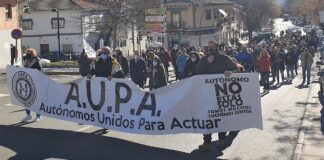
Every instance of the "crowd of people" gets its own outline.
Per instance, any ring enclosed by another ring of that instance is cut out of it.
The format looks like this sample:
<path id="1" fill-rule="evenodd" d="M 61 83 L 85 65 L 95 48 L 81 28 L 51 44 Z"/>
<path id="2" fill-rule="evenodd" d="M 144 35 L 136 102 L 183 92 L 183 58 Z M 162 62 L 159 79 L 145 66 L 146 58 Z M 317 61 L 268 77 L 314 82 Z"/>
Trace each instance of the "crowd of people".
<path id="1" fill-rule="evenodd" d="M 302 73 L 303 81 L 301 86 L 310 84 L 310 75 L 311 67 L 314 61 L 314 55 L 317 48 L 312 39 L 309 35 L 303 35 L 299 32 L 290 33 L 286 32 L 277 37 L 272 37 L 262 43 L 258 43 L 252 42 L 247 45 L 243 45 L 239 43 L 234 47 L 218 43 L 214 41 L 210 41 L 207 46 L 199 47 L 175 45 L 169 50 L 163 46 L 156 48 L 149 48 L 146 52 L 142 53 L 135 51 L 133 56 L 130 60 L 123 56 L 123 52 L 118 49 L 114 51 L 108 47 L 104 47 L 98 50 L 95 61 L 90 60 L 83 49 L 81 56 L 78 62 L 81 76 L 89 78 L 94 77 L 104 77 L 110 80 L 113 78 L 129 78 L 143 90 L 148 81 L 148 89 L 153 90 L 168 85 L 170 80 L 169 68 L 172 64 L 175 77 L 175 79 L 180 81 L 195 75 L 204 74 L 223 74 L 228 77 L 234 72 L 244 72 L 246 73 L 255 72 L 260 74 L 260 84 L 263 88 L 265 93 L 270 92 L 270 86 L 279 86 L 284 83 L 291 84 L 297 74 L 298 67 L 302 66 Z M 37 59 L 35 49 L 27 49 L 27 57 L 24 66 L 30 68 L 42 69 Z M 212 136 L 209 134 L 204 136 L 204 143 L 198 147 L 207 151 L 210 147 Z M 219 133 L 219 146 L 223 146 L 225 137 L 227 133 Z M 22 121 L 27 121 L 32 119 L 29 111 L 27 111 L 27 115 Z M 233 131 L 228 134 L 237 136 L 239 131 Z M 40 115 L 37 115 L 37 121 L 40 121 Z"/>

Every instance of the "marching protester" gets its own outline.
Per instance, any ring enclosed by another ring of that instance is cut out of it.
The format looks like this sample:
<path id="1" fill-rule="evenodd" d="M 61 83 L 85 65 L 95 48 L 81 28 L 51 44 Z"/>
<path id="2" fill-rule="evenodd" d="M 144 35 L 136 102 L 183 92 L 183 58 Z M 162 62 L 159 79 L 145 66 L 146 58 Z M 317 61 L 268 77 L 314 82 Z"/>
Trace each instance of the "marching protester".
<path id="1" fill-rule="evenodd" d="M 270 86 L 269 78 L 270 72 L 271 61 L 271 57 L 270 56 L 266 50 L 263 50 L 259 53 L 261 53 L 257 59 L 258 61 L 258 68 L 261 75 L 261 84 L 263 84 L 263 88 L 264 92 L 269 92 Z"/>
<path id="2" fill-rule="evenodd" d="M 78 59 L 79 73 L 80 73 L 82 77 L 84 77 L 90 74 L 90 63 L 91 63 L 86 53 L 85 54 L 85 50 L 83 49 L 80 56 L 79 61 Z"/>
<path id="3" fill-rule="evenodd" d="M 14 65 L 14 63 L 17 57 L 17 53 L 16 55 L 17 50 L 15 46 L 12 44 L 10 44 L 11 49 L 10 47 L 11 59 L 11 65 Z"/>
<path id="4" fill-rule="evenodd" d="M 183 47 L 181 47 L 180 50 L 180 56 L 179 54 L 176 60 L 177 69 L 179 80 L 181 80 L 185 78 L 185 74 L 184 72 L 185 66 L 187 62 L 188 58 L 189 60 L 189 56 L 186 52 L 186 49 Z"/>
<path id="5" fill-rule="evenodd" d="M 285 54 L 285 61 L 287 72 L 287 79 L 288 77 L 287 81 L 291 83 L 294 77 L 294 73 L 295 63 L 296 59 L 295 61 L 295 56 L 292 49 L 290 47 L 288 50 L 288 53 Z"/>
<path id="6" fill-rule="evenodd" d="M 159 57 L 161 61 L 164 66 L 165 71 L 167 79 L 168 80 L 169 75 L 168 71 L 169 67 L 169 62 L 171 58 L 165 47 L 162 46 L 160 49 L 160 51 L 158 53 L 158 57 Z"/>
<path id="7" fill-rule="evenodd" d="M 193 51 L 191 52 L 190 53 L 190 58 L 188 59 L 184 70 L 185 74 L 185 78 L 191 77 L 192 76 L 196 74 L 196 70 L 195 72 L 196 69 L 195 69 L 200 60 L 200 57 L 198 53 L 199 52 Z"/>
<path id="8" fill-rule="evenodd" d="M 153 67 L 153 60 L 156 55 L 155 55 L 154 51 L 150 51 L 146 54 L 148 54 L 147 57 L 146 61 L 147 73 L 148 75 L 152 75 L 151 74 Z"/>
<path id="9" fill-rule="evenodd" d="M 220 54 L 218 50 L 218 43 L 212 41 L 208 43 L 208 44 L 210 52 L 200 60 L 196 68 L 196 74 L 202 74 L 200 75 L 207 74 L 225 74 L 226 77 L 230 76 L 231 72 L 237 69 L 237 65 L 233 62 L 231 58 L 223 54 Z M 213 134 L 204 134 L 204 140 L 203 144 L 199 146 L 199 149 L 205 150 L 209 150 L 211 145 L 212 135 Z M 219 140 L 218 146 L 222 147 L 224 146 L 224 140 L 226 136 L 227 132 L 222 132 L 218 134 Z M 238 131 L 233 131 L 229 133 L 236 136 L 238 133 Z"/>
<path id="10" fill-rule="evenodd" d="M 174 69 L 174 73 L 176 76 L 176 80 L 177 80 L 179 79 L 178 72 L 177 73 L 178 69 L 176 62 L 177 58 L 179 54 L 179 49 L 178 45 L 174 45 L 174 46 L 171 51 L 171 62 Z"/>
<path id="11" fill-rule="evenodd" d="M 253 67 L 254 67 L 253 64 L 253 59 L 252 54 L 248 52 L 248 48 L 245 46 L 244 45 L 241 52 L 240 52 L 236 55 L 236 59 L 238 62 L 239 63 L 244 66 L 245 72 L 251 72 Z"/>
<path id="12" fill-rule="evenodd" d="M 90 73 L 88 76 L 88 78 L 91 78 L 92 76 L 101 77 L 108 78 L 106 79 L 110 80 L 113 78 L 111 73 L 112 71 L 112 65 L 113 58 L 111 55 L 110 48 L 108 47 L 103 47 L 97 54 L 97 59 L 95 63 L 94 68 L 92 68 Z"/>
<path id="13" fill-rule="evenodd" d="M 120 65 L 122 69 L 123 74 L 126 76 L 129 74 L 129 67 L 128 63 L 127 58 L 123 56 L 123 52 L 122 51 L 118 49 L 116 52 L 117 57 L 116 57 L 118 62 Z"/>
<path id="14" fill-rule="evenodd" d="M 37 70 L 41 71 L 42 69 L 41 65 L 37 56 L 36 50 L 32 48 L 28 48 L 26 51 L 26 59 L 24 63 L 24 67 L 27 68 L 37 69 Z M 26 117 L 21 121 L 23 122 L 27 122 L 31 120 L 32 120 L 31 110 L 26 109 Z M 36 119 L 33 121 L 37 122 L 41 120 L 41 116 L 40 114 L 36 114 Z"/>
<path id="15" fill-rule="evenodd" d="M 280 83 L 279 73 L 280 75 L 281 73 L 281 79 L 283 83 L 284 81 L 284 71 L 285 67 L 284 62 L 284 55 L 280 52 L 278 48 L 274 48 L 273 63 L 275 76 L 277 80 L 277 85 L 281 84 Z"/>
<path id="16" fill-rule="evenodd" d="M 301 54 L 300 58 L 301 62 L 302 70 L 303 81 L 302 84 L 299 85 L 302 86 L 305 84 L 306 80 L 306 74 L 307 76 L 307 87 L 310 83 L 310 77 L 311 67 L 313 63 L 314 62 L 313 57 L 308 48 L 305 48 L 303 53 Z"/>
<path id="17" fill-rule="evenodd" d="M 140 88 L 144 89 L 144 86 L 146 82 L 147 78 L 147 74 L 146 65 L 144 61 L 144 60 L 141 59 L 137 51 L 135 51 L 134 56 L 134 58 L 130 60 L 130 77 L 133 82 L 138 85 L 139 85 Z"/>
<path id="18" fill-rule="evenodd" d="M 157 89 L 167 85 L 167 83 L 165 71 L 164 67 L 159 57 L 158 56 L 154 56 L 152 64 L 152 73 L 151 71 L 149 78 L 150 76 L 149 84 L 150 90 Z"/>
<path id="19" fill-rule="evenodd" d="M 90 73 L 87 78 L 91 78 L 92 76 L 99 77 L 103 77 L 109 79 L 107 80 L 112 80 L 113 76 L 112 77 L 113 61 L 117 61 L 111 56 L 111 52 L 109 47 L 103 47 L 97 54 L 97 59 L 95 63 L 94 68 L 92 68 Z M 102 133 L 105 134 L 107 133 L 107 129 L 101 129 Z"/>

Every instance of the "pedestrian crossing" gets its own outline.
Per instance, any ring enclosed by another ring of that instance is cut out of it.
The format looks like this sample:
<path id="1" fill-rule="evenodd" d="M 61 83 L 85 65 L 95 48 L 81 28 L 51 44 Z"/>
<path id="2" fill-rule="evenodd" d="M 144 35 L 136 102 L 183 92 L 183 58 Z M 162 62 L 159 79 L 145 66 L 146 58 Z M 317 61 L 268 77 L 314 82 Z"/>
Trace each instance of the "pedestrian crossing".
<path id="1" fill-rule="evenodd" d="M 4 97 L 8 97 L 10 95 L 8 94 L 0 94 L 0 98 Z"/>

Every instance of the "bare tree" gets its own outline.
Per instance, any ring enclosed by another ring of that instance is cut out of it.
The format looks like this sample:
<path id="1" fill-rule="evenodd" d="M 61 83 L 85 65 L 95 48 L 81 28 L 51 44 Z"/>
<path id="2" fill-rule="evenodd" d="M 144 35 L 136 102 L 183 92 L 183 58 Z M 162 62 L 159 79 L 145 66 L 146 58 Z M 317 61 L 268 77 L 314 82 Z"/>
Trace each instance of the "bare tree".
<path id="1" fill-rule="evenodd" d="M 262 25 L 270 19 L 279 16 L 281 11 L 280 7 L 276 4 L 274 0 L 243 0 L 239 2 L 243 7 L 243 18 L 245 22 L 248 32 L 249 38 L 251 41 L 253 31 L 256 31 L 261 29 Z"/>
<path id="2" fill-rule="evenodd" d="M 313 23 L 315 24 L 319 24 L 319 11 L 323 11 L 324 9 L 324 1 L 322 0 L 310 0 L 304 1 L 306 0 L 297 0 L 293 5 L 293 14 L 297 15 L 309 20 Z"/>
<path id="3" fill-rule="evenodd" d="M 119 28 L 127 28 L 131 30 L 135 28 L 144 29 L 145 17 L 145 8 L 158 7 L 159 5 L 159 0 L 85 0 L 94 3 L 98 6 L 100 6 L 90 10 L 82 12 L 82 17 L 97 17 L 101 17 L 94 21 L 87 21 L 83 22 L 85 26 L 87 26 L 100 33 L 100 34 L 109 44 L 111 39 L 113 39 L 113 48 L 117 48 L 116 47 L 117 32 Z"/>

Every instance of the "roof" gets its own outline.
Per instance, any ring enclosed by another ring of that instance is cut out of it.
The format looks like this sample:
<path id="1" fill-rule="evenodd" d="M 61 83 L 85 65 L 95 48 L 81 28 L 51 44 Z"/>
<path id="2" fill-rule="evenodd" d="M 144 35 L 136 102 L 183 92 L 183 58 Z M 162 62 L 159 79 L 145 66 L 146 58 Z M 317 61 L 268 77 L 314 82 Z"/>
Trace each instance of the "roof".
<path id="1" fill-rule="evenodd" d="M 54 9 L 52 8 L 56 8 L 60 10 L 73 10 L 90 9 L 95 8 L 96 5 L 95 4 L 88 1 L 82 0 L 21 0 L 19 1 L 20 5 L 20 6 L 24 6 L 26 3 L 29 6 L 31 11 L 48 11 Z"/>
<path id="2" fill-rule="evenodd" d="M 193 0 L 191 1 L 195 4 L 199 4 L 197 5 L 202 4 L 219 4 L 217 5 L 226 4 L 235 4 L 234 2 L 227 0 Z"/>
<path id="3" fill-rule="evenodd" d="M 235 3 L 229 0 L 167 0 L 163 2 L 165 3 L 163 4 L 176 3 L 192 3 L 197 5 L 202 4 L 233 4 Z"/>

